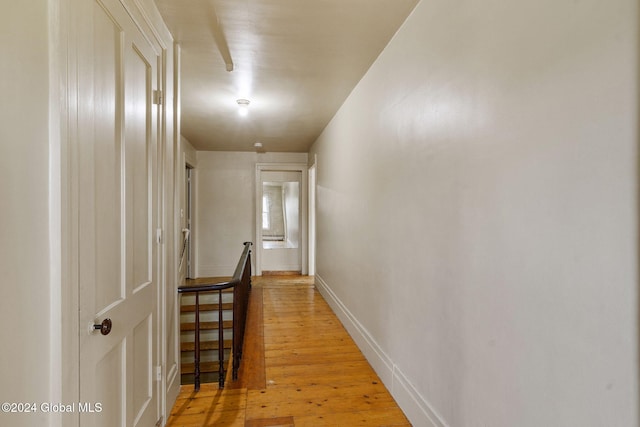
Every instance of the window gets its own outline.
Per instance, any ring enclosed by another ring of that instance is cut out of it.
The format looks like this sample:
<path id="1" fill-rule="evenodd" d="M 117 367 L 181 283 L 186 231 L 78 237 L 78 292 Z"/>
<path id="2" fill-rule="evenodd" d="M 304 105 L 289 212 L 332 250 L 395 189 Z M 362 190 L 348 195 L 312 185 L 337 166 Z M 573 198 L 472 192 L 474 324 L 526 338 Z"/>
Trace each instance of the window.
<path id="1" fill-rule="evenodd" d="M 270 228 L 269 207 L 269 202 L 268 195 L 264 193 L 262 200 L 262 226 L 263 230 L 269 230 Z"/>

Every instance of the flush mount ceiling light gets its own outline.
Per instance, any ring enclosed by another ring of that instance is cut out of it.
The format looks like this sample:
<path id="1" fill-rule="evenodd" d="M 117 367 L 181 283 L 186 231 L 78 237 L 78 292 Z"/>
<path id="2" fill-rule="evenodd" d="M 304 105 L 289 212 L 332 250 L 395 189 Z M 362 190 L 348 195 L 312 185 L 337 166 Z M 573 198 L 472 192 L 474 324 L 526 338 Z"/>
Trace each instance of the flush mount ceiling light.
<path id="1" fill-rule="evenodd" d="M 250 103 L 250 101 L 246 99 L 239 99 L 235 102 L 237 102 L 239 108 L 238 112 L 240 116 L 247 116 L 248 112 L 248 108 Z"/>

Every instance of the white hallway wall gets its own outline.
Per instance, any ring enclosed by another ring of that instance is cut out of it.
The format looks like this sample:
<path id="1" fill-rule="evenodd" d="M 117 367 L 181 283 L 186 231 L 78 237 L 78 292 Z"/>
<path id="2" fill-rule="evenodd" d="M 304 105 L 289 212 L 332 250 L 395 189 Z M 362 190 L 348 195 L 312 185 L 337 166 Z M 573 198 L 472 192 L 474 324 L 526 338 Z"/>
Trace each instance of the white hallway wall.
<path id="1" fill-rule="evenodd" d="M 196 243 L 197 250 L 196 277 L 229 276 L 233 273 L 243 248 L 242 244 L 245 240 L 255 242 L 255 163 L 307 163 L 307 153 L 264 153 L 242 152 L 218 152 L 198 151 L 196 173 Z"/>
<path id="2" fill-rule="evenodd" d="M 569 427 L 638 426 L 638 6 L 636 0 L 571 0 L 456 2 L 445 0 L 425 0 L 420 3 L 341 108 L 310 151 L 318 158 L 317 218 L 317 281 L 416 426 Z"/>
<path id="3" fill-rule="evenodd" d="M 59 161 L 54 153 L 60 141 L 49 138 L 56 128 L 56 109 L 49 110 L 48 95 L 50 91 L 49 32 L 50 17 L 47 2 L 29 2 L 3 4 L 0 19 L 2 34 L 0 38 L 0 87 L 5 99 L 0 105 L 0 201 L 2 208 L 0 227 L 0 264 L 2 299 L 0 314 L 0 338 L 3 348 L 0 366 L 0 402 L 48 402 L 57 396 L 51 392 L 60 386 L 56 374 L 61 368 L 55 365 L 60 347 L 51 319 L 58 319 L 55 327 L 59 329 L 60 270 L 55 267 L 57 255 L 60 251 L 60 233 L 49 213 L 59 209 L 59 191 L 55 187 L 55 176 L 59 171 Z M 23 426 L 48 425 L 50 414 L 40 412 L 26 415 L 20 414 L 0 413 L 0 425 Z M 56 74 L 51 74 L 51 78 L 55 85 Z"/>

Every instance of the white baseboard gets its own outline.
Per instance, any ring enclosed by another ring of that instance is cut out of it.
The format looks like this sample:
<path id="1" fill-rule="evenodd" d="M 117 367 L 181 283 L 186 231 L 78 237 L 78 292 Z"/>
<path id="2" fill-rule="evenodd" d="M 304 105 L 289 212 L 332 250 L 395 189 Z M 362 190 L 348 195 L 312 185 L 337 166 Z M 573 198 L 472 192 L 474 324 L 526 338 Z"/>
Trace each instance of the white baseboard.
<path id="1" fill-rule="evenodd" d="M 303 267 L 299 264 L 275 264 L 273 265 L 266 265 L 268 266 L 263 265 L 261 270 L 264 271 L 301 271 Z"/>
<path id="2" fill-rule="evenodd" d="M 414 427 L 447 427 L 446 423 L 437 414 L 430 404 L 421 396 L 408 379 L 357 319 L 339 299 L 327 283 L 316 273 L 315 283 L 318 290 L 333 310 L 390 392 L 398 404 Z"/>

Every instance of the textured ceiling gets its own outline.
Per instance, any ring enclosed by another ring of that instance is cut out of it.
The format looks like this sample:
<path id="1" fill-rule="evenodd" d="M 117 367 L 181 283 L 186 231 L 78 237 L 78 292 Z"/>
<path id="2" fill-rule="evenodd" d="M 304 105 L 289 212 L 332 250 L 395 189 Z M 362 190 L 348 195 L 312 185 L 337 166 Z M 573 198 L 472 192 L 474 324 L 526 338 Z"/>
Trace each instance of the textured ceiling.
<path id="1" fill-rule="evenodd" d="M 157 0 L 158 7 L 175 39 L 181 45 L 181 132 L 197 150 L 253 151 L 255 142 L 261 142 L 266 152 L 306 152 L 414 7 L 417 0 Z M 250 100 L 249 113 L 245 118 L 239 115 L 236 100 L 241 98 Z"/>

